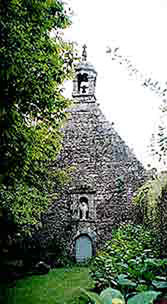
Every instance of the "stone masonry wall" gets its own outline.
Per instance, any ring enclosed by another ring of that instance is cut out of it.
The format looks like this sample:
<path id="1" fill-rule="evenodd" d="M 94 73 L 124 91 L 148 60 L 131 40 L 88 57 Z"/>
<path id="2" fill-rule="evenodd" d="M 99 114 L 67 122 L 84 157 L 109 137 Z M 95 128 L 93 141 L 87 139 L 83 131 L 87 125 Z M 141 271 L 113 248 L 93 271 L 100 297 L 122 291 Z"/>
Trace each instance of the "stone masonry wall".
<path id="1" fill-rule="evenodd" d="M 146 177 L 144 168 L 136 158 L 125 143 L 111 125 L 105 119 L 98 105 L 90 99 L 82 97 L 79 103 L 74 103 L 73 107 L 69 110 L 69 118 L 63 129 L 64 135 L 63 146 L 62 151 L 58 159 L 59 167 L 62 168 L 73 166 L 70 183 L 65 187 L 59 199 L 53 204 L 45 217 L 44 224 L 45 240 L 58 238 L 59 243 L 61 241 L 68 250 L 71 255 L 75 255 L 75 240 L 79 235 L 84 234 L 88 235 L 92 241 L 94 251 L 101 246 L 107 239 L 111 239 L 112 235 L 112 228 L 118 225 L 122 222 L 135 221 L 135 216 L 134 207 L 132 206 L 131 199 L 132 195 L 139 186 L 142 185 Z M 73 216 L 73 208 L 79 208 L 78 202 L 82 194 L 89 202 L 89 215 L 87 219 L 83 219 Z"/>

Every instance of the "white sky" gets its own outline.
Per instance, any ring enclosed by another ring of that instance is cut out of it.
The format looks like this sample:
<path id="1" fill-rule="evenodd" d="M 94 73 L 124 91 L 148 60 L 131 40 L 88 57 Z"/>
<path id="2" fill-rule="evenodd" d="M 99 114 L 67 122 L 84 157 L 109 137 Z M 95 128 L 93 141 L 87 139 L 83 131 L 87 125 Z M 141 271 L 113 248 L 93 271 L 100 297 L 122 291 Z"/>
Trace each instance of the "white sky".
<path id="1" fill-rule="evenodd" d="M 94 64 L 98 73 L 97 82 L 96 96 L 103 112 L 108 120 L 115 123 L 115 128 L 131 148 L 133 148 L 136 155 L 145 165 L 151 163 L 156 166 L 155 162 L 149 158 L 148 147 L 150 143 L 151 134 L 156 130 L 159 115 L 158 108 L 161 103 L 161 99 L 148 89 L 144 89 L 137 80 L 129 77 L 126 68 L 111 60 L 111 56 L 105 52 L 107 46 L 115 47 L 119 46 L 122 55 L 128 56 L 134 64 L 142 73 L 152 77 L 156 80 L 164 82 L 167 80 L 166 74 L 167 60 L 167 40 L 166 36 L 167 24 L 167 0 L 162 0 L 72 0 L 68 2 L 76 14 L 73 19 L 73 24 L 70 30 L 66 31 L 65 38 L 78 42 L 80 48 L 85 42 L 87 45 L 88 57 L 88 61 Z"/>

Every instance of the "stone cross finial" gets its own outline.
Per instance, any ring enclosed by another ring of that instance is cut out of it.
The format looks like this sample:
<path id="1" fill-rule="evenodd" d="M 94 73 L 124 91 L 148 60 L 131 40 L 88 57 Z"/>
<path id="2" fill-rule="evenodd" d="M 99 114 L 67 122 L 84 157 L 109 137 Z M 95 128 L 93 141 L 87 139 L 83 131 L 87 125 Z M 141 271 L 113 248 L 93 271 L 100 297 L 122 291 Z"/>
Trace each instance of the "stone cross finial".
<path id="1" fill-rule="evenodd" d="M 83 46 L 82 59 L 82 61 L 86 61 L 87 59 L 87 50 L 86 52 L 87 47 L 85 43 Z"/>

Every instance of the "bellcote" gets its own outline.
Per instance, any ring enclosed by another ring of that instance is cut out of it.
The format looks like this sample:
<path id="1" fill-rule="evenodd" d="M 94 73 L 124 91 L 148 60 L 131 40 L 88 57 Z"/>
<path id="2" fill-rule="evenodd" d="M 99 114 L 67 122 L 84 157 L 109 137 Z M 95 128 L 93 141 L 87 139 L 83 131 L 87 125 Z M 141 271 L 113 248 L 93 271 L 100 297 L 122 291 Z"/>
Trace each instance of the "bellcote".
<path id="1" fill-rule="evenodd" d="M 87 48 L 84 44 L 83 48 L 81 61 L 76 65 L 75 70 L 75 78 L 73 81 L 73 88 L 72 97 L 75 98 L 75 102 L 95 102 L 96 98 L 95 97 L 95 93 L 96 81 L 97 73 L 93 65 L 87 61 Z"/>

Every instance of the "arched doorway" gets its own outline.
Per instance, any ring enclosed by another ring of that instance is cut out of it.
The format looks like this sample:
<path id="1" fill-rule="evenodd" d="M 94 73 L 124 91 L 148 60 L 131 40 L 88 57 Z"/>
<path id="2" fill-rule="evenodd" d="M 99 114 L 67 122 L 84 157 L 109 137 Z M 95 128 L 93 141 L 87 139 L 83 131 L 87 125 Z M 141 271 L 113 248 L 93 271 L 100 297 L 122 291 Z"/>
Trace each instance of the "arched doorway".
<path id="1" fill-rule="evenodd" d="M 92 242 L 90 238 L 86 235 L 81 235 L 76 239 L 75 246 L 75 257 L 77 262 L 84 262 L 90 258 L 92 257 Z"/>

